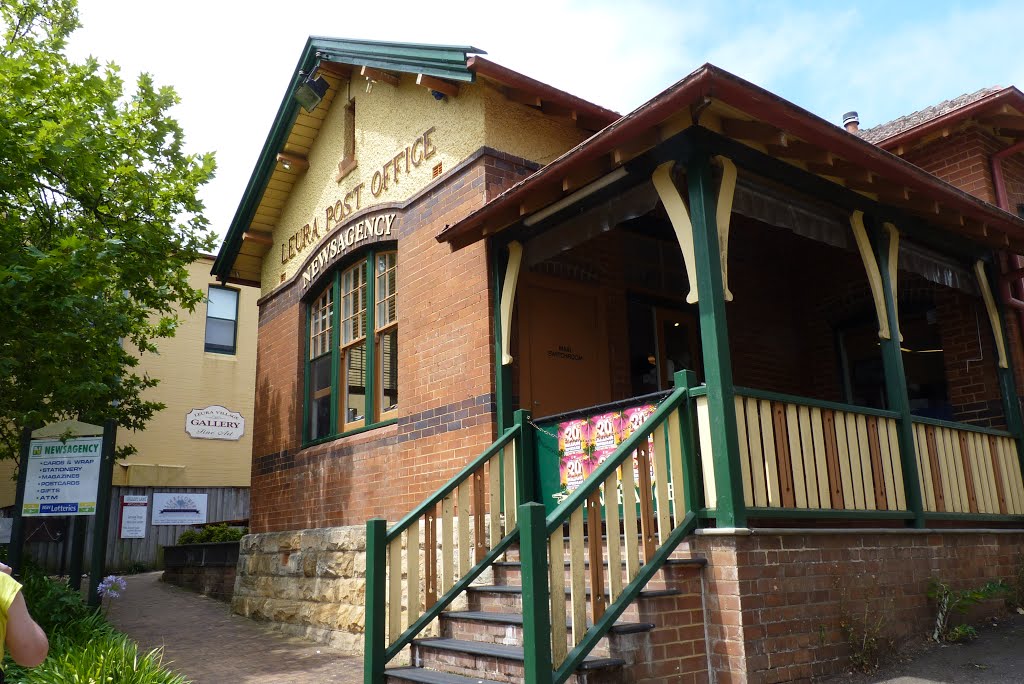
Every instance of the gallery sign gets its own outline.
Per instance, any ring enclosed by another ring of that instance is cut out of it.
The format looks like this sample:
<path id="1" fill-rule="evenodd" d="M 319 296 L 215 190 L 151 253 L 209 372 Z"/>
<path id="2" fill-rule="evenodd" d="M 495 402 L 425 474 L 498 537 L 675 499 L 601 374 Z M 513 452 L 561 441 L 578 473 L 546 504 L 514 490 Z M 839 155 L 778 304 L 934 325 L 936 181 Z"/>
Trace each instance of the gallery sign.
<path id="1" fill-rule="evenodd" d="M 62 441 L 58 439 L 33 439 L 30 444 L 22 516 L 35 516 L 95 515 L 100 467 L 102 457 L 102 436 L 69 439 Z"/>
<path id="2" fill-rule="evenodd" d="M 240 440 L 244 433 L 245 423 L 244 419 L 240 413 L 233 412 L 220 405 L 214 405 L 199 409 L 193 409 L 186 415 L 185 430 L 192 438 L 201 439 Z"/>
<path id="3" fill-rule="evenodd" d="M 185 493 L 153 493 L 153 506 L 152 525 L 188 525 L 201 524 L 207 522 L 207 494 Z"/>

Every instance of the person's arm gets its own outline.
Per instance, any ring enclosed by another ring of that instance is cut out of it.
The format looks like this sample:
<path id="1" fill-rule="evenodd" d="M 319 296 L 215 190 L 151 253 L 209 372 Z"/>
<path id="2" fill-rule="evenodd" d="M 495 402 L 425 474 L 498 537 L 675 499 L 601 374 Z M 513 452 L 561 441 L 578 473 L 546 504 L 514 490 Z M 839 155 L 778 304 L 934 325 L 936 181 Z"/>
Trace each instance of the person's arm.
<path id="1" fill-rule="evenodd" d="M 6 646 L 15 662 L 23 667 L 33 667 L 42 663 L 46 658 L 48 651 L 48 640 L 45 633 L 32 618 L 29 613 L 25 601 L 20 591 L 16 595 L 8 611 L 8 618 L 6 634 Z"/>

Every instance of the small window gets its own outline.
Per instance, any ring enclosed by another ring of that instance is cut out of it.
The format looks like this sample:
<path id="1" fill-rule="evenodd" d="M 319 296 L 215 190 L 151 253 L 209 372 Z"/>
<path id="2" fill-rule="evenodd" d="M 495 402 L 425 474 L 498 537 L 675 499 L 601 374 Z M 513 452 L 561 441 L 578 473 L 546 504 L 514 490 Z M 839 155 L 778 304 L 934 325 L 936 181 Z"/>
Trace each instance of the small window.
<path id="1" fill-rule="evenodd" d="M 208 290 L 205 344 L 205 351 L 224 354 L 235 354 L 236 348 L 238 304 L 239 291 L 233 289 L 210 285 Z"/>

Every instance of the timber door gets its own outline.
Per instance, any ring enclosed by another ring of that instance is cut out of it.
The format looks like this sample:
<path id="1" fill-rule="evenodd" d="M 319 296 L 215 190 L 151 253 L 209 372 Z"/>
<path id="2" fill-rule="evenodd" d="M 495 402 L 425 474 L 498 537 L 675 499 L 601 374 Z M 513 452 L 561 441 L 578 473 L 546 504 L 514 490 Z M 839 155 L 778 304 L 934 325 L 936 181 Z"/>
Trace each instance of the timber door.
<path id="1" fill-rule="evenodd" d="M 532 276 L 522 287 L 519 307 L 521 364 L 520 387 L 522 408 L 531 410 L 535 418 L 608 402 L 611 398 L 603 297 L 599 291 L 551 279 Z"/>

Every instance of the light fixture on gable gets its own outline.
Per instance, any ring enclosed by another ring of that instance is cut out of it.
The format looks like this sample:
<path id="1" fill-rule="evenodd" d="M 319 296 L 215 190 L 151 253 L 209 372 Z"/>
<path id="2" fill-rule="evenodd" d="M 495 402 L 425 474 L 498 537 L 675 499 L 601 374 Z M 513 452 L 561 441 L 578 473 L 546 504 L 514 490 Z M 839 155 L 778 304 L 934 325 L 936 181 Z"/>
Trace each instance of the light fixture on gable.
<path id="1" fill-rule="evenodd" d="M 308 112 L 312 112 L 323 98 L 329 87 L 329 83 L 324 77 L 320 76 L 314 78 L 311 73 L 299 85 L 294 91 L 293 96 L 300 105 Z"/>

